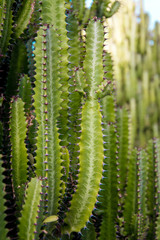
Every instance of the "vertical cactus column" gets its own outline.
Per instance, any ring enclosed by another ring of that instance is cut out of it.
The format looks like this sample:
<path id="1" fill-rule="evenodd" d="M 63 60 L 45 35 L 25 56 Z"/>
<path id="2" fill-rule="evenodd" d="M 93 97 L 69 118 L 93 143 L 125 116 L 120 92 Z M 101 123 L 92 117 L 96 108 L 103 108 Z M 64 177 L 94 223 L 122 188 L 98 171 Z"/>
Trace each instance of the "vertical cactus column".
<path id="1" fill-rule="evenodd" d="M 57 0 L 51 1 L 45 0 L 43 1 L 42 2 L 42 18 L 43 24 L 55 25 L 54 26 L 54 28 L 57 29 L 57 33 L 59 37 L 59 46 L 60 48 L 58 52 L 59 56 L 59 73 L 58 77 L 60 78 L 61 90 L 61 100 L 62 98 L 61 104 L 60 115 L 58 120 L 59 122 L 58 127 L 59 125 L 59 130 L 61 142 L 62 147 L 63 146 L 67 146 L 67 140 L 68 134 L 67 136 L 68 126 L 68 95 L 68 86 L 69 88 L 68 82 L 69 78 L 68 73 L 68 41 L 66 25 L 67 25 L 65 11 L 66 11 L 65 6 L 65 1 L 63 0 Z"/>
<path id="2" fill-rule="evenodd" d="M 80 231 L 84 227 L 90 216 L 95 204 L 99 188 L 100 180 L 102 176 L 102 167 L 104 155 L 103 142 L 102 126 L 101 125 L 102 117 L 100 111 L 100 105 L 98 101 L 98 97 L 102 94 L 101 86 L 103 90 L 106 83 L 107 86 L 107 81 L 103 79 L 102 53 L 103 51 L 103 42 L 102 40 L 104 35 L 103 28 L 99 20 L 95 19 L 91 20 L 86 30 L 86 54 L 84 62 L 84 69 L 86 80 L 87 85 L 84 89 L 86 92 L 86 97 L 84 100 L 84 104 L 82 108 L 81 127 L 80 148 L 80 154 L 79 159 L 80 167 L 79 172 L 77 189 L 71 201 L 71 206 L 69 211 L 66 216 L 65 223 L 63 231 L 67 233 L 71 233 L 73 231 Z"/>
<path id="3" fill-rule="evenodd" d="M 2 166 L 2 161 L 0 158 L 0 192 L 1 190 L 0 197 L 0 204 L 1 208 L 0 215 L 0 224 L 1 228 L 0 229 L 0 233 L 2 240 L 8 239 L 7 236 L 8 231 L 5 226 L 7 225 L 5 224 L 7 224 L 5 220 L 6 216 L 5 211 L 6 211 L 5 202 L 5 198 L 4 200 L 5 191 L 4 193 L 5 186 L 3 182 L 4 178 L 3 171 L 4 173 L 4 168 Z"/>
<path id="4" fill-rule="evenodd" d="M 35 91 L 34 99 L 34 103 L 36 118 L 38 125 L 37 138 L 36 165 L 36 175 L 46 178 L 47 196 L 47 211 L 48 215 L 56 215 L 58 211 L 58 204 L 60 195 L 61 175 L 61 162 L 62 164 L 60 142 L 58 130 L 58 126 L 57 119 L 59 115 L 60 106 L 61 102 L 61 91 L 56 91 L 61 87 L 59 75 L 60 67 L 57 63 L 59 61 L 58 57 L 59 51 L 59 40 L 56 31 L 53 27 L 42 26 L 38 33 L 36 40 L 35 51 L 34 50 L 36 66 L 35 85 L 34 91 Z"/>
<path id="5" fill-rule="evenodd" d="M 25 194 L 26 194 L 25 198 L 25 202 L 23 206 L 23 208 L 21 212 L 21 216 L 19 219 L 19 231 L 18 236 L 20 240 L 25 240 L 23 239 L 29 240 L 33 240 L 31 239 L 35 238 L 36 233 L 37 215 L 38 217 L 39 206 L 41 198 L 41 194 L 40 194 L 42 189 L 40 180 L 36 178 L 33 178 L 29 184 Z"/>
<path id="6" fill-rule="evenodd" d="M 114 97 L 112 96 L 106 96 L 105 99 L 105 106 L 102 107 L 105 108 L 105 113 L 103 121 L 104 123 L 103 127 L 104 129 L 103 133 L 104 145 L 104 151 L 105 149 L 104 156 L 105 154 L 104 159 L 103 176 L 101 182 L 101 190 L 99 193 L 98 201 L 97 206 L 98 210 L 102 215 L 102 222 L 100 232 L 100 239 L 102 240 L 107 238 L 108 239 L 115 239 L 116 237 L 116 224 L 118 200 L 118 190 L 117 192 L 118 185 L 118 181 L 119 177 L 117 171 L 117 135 L 116 127 L 115 122 L 116 118 L 115 114 Z"/>
<path id="7" fill-rule="evenodd" d="M 23 201 L 23 196 L 25 184 L 27 180 L 27 161 L 28 163 L 27 156 L 27 151 L 25 143 L 26 134 L 27 130 L 26 125 L 26 119 L 24 115 L 24 104 L 21 99 L 13 99 L 11 103 L 11 118 L 10 122 L 11 150 L 11 160 L 13 179 L 13 186 L 16 199 L 16 201 L 18 209 L 21 209 Z"/>

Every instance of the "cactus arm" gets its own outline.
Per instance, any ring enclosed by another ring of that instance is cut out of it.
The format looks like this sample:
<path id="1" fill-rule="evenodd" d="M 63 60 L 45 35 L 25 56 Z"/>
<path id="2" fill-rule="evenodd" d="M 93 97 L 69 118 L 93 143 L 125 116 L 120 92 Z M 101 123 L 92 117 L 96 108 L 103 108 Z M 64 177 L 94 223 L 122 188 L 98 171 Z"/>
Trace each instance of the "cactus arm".
<path id="1" fill-rule="evenodd" d="M 8 47 L 9 41 L 11 37 L 12 29 L 12 9 L 11 11 L 12 5 L 12 0 L 9 1 L 7 0 L 4 5 L 3 4 L 2 10 L 4 10 L 5 14 L 6 15 L 2 17 L 4 18 L 2 34 L 0 40 L 0 53 L 2 54 L 6 54 L 7 49 Z M 4 9 L 5 7 L 5 11 Z"/>
<path id="2" fill-rule="evenodd" d="M 102 167 L 104 155 L 103 152 L 103 140 L 101 123 L 102 117 L 100 111 L 99 113 L 100 108 L 99 103 L 95 100 L 90 99 L 84 104 L 82 111 L 82 120 L 81 125 L 82 133 L 80 143 L 80 155 L 79 159 L 80 163 L 80 170 L 78 184 L 76 193 L 74 194 L 71 202 L 71 206 L 70 210 L 67 215 L 65 222 L 68 225 L 62 231 L 69 233 L 73 231 L 78 232 L 84 227 L 90 216 L 95 204 L 97 195 L 99 189 L 99 185 L 102 174 Z"/>
<path id="3" fill-rule="evenodd" d="M 107 18 L 111 17 L 119 10 L 120 6 L 120 2 L 118 1 L 114 1 L 116 2 L 113 2 L 111 6 L 110 11 L 104 11 L 104 14 L 106 17 Z"/>
<path id="4" fill-rule="evenodd" d="M 41 14 L 41 6 L 42 2 L 41 1 L 33 0 L 33 2 L 31 6 L 32 12 L 30 12 L 30 19 L 28 14 L 29 22 L 27 23 L 29 23 L 27 27 L 27 29 L 29 37 L 31 37 L 30 41 L 35 34 L 39 28 L 41 23 L 42 23 Z"/>
<path id="5" fill-rule="evenodd" d="M 156 178 L 155 182 L 157 190 L 157 205 L 159 206 L 160 202 L 160 141 L 159 139 L 155 139 L 154 141 L 155 149 L 155 158 L 156 156 L 155 162 L 155 166 Z M 159 207 L 158 208 L 158 213 L 159 211 Z M 157 181 L 157 185 L 156 183 Z"/>
<path id="6" fill-rule="evenodd" d="M 113 88 L 113 64 L 111 56 L 108 52 L 107 53 L 104 46 L 103 55 L 103 67 L 104 75 L 103 80 L 99 86 L 97 91 L 96 91 L 99 98 L 103 98 L 107 95 L 108 95 L 112 94 Z M 105 26 L 104 31 L 105 35 L 106 34 L 107 30 Z"/>
<path id="7" fill-rule="evenodd" d="M 115 239 L 116 233 L 115 227 L 115 223 L 117 215 L 118 198 L 117 183 L 118 185 L 117 170 L 117 136 L 115 122 L 115 108 L 114 97 L 112 96 L 106 96 L 105 101 L 105 105 L 103 105 L 103 113 L 104 117 L 103 122 L 103 129 L 104 127 L 103 134 L 105 153 L 104 151 L 105 158 L 104 156 L 103 176 L 101 182 L 101 189 L 99 193 L 98 201 L 97 206 L 99 212 L 99 209 L 101 214 L 102 212 L 102 223 L 100 229 L 100 238 L 101 240 L 106 238 L 109 239 Z"/>
<path id="8" fill-rule="evenodd" d="M 128 156 L 129 148 L 129 128 L 128 117 L 128 113 L 126 109 L 119 109 L 118 118 L 117 129 L 119 137 L 119 151 L 118 158 L 119 156 L 120 180 L 120 188 L 122 192 L 124 191 L 125 181 L 126 183 L 127 171 Z"/>
<path id="9" fill-rule="evenodd" d="M 61 156 L 61 151 L 59 135 L 57 125 L 57 118 L 59 115 L 61 100 L 60 81 L 58 73 L 59 69 L 57 65 L 58 59 L 58 54 L 59 44 L 58 37 L 54 28 L 49 28 L 47 31 L 46 42 L 47 40 L 46 47 L 46 53 L 47 57 L 46 64 L 46 72 L 47 76 L 46 83 L 47 91 L 46 89 L 47 99 L 48 103 L 47 108 L 48 113 L 47 114 L 48 119 L 47 123 L 48 131 L 48 146 L 47 144 L 48 150 L 48 187 L 49 185 L 48 192 L 48 215 L 56 215 L 58 211 L 58 204 L 60 193 L 61 175 L 61 169 L 62 171 L 61 164 L 62 163 Z"/>
<path id="10" fill-rule="evenodd" d="M 102 82 L 103 78 L 103 71 L 102 56 L 103 44 L 104 34 L 103 27 L 100 22 L 100 21 L 95 19 L 89 22 L 86 32 L 86 54 L 84 62 L 84 71 L 85 73 L 88 86 L 85 91 L 89 92 L 90 97 L 95 97 L 96 94 L 95 91 L 98 90 L 98 85 Z"/>
<path id="11" fill-rule="evenodd" d="M 156 199 L 156 210 L 157 214 L 156 223 L 156 239 L 160 239 L 160 207 L 159 209 L 160 203 L 160 140 L 158 139 L 157 138 L 154 142 L 156 151 L 155 150 L 156 154 L 155 169 L 157 170 L 156 172 L 157 178 L 155 182 L 155 183 L 157 186 L 157 192 L 155 197 Z"/>
<path id="12" fill-rule="evenodd" d="M 60 42 L 59 43 L 60 48 L 59 53 L 59 65 L 60 69 L 59 74 L 61 86 L 61 97 L 63 100 L 61 104 L 60 116 L 58 120 L 59 122 L 58 127 L 59 125 L 59 130 L 61 142 L 62 147 L 67 145 L 67 140 L 68 134 L 67 136 L 68 126 L 68 119 L 67 121 L 68 113 L 68 77 L 69 79 L 68 72 L 68 40 L 66 27 L 65 2 L 64 0 L 54 0 L 52 1 L 48 0 L 44 0 L 42 4 L 42 15 L 43 23 L 46 24 L 54 25 L 54 28 L 57 29 L 57 34 L 58 32 Z"/>
<path id="13" fill-rule="evenodd" d="M 0 213 L 0 235 L 2 240 L 4 240 L 8 239 L 7 237 L 7 233 L 8 231 L 5 226 L 6 226 L 5 217 L 6 217 L 5 210 L 6 212 L 5 202 L 5 198 L 4 200 L 5 191 L 4 193 L 5 186 L 3 182 L 4 178 L 3 174 L 4 170 L 2 166 L 2 162 L 1 157 L 0 155 L 0 204 L 1 208 Z"/>
<path id="14" fill-rule="evenodd" d="M 80 119 L 79 121 L 81 115 L 80 111 L 82 103 L 81 104 L 83 94 L 85 94 L 83 88 L 84 90 L 85 81 L 84 74 L 82 69 L 76 69 L 75 71 L 75 75 L 72 77 L 71 82 L 72 80 L 72 85 L 69 89 L 70 93 L 69 98 L 70 99 L 69 104 L 69 130 L 68 134 L 69 134 L 68 140 L 70 144 L 69 143 L 68 149 L 70 152 L 70 166 L 72 174 L 72 178 L 75 179 L 76 177 L 77 172 L 78 168 L 78 164 L 77 163 L 79 162 L 77 158 L 79 154 L 79 147 L 78 142 L 79 144 L 80 130 L 80 124 L 79 126 L 80 121 Z"/>
<path id="15" fill-rule="evenodd" d="M 133 149 L 131 153 L 129 158 L 128 173 L 127 180 L 126 195 L 124 201 L 124 209 L 123 213 L 125 224 L 124 226 L 127 236 L 131 234 L 132 232 L 132 228 L 131 224 L 132 224 L 131 220 L 134 215 L 135 214 L 136 214 L 137 193 L 137 150 L 135 149 Z"/>
<path id="16" fill-rule="evenodd" d="M 30 240 L 34 239 L 35 235 L 36 226 L 37 220 L 37 213 L 39 209 L 38 205 L 40 204 L 41 194 L 41 189 L 42 189 L 40 180 L 34 177 L 28 185 L 28 187 L 26 191 L 25 204 L 24 202 L 23 208 L 21 212 L 21 216 L 19 220 L 19 231 L 18 236 L 20 240 Z"/>
<path id="17" fill-rule="evenodd" d="M 18 17 L 16 23 L 15 21 L 16 26 L 15 29 L 15 36 L 18 38 L 23 32 L 26 28 L 29 23 L 29 22 L 31 18 L 32 12 L 33 14 L 34 8 L 35 0 L 26 0 L 22 2 L 24 3 L 23 4 L 19 11 Z"/>
<path id="18" fill-rule="evenodd" d="M 141 197 L 141 210 L 145 219 L 146 215 L 146 201 L 147 179 L 147 170 L 148 166 L 147 162 L 148 158 L 147 160 L 147 155 L 145 151 L 143 149 L 140 153 L 140 159 L 141 157 L 139 167 L 138 171 L 139 169 L 140 171 L 140 179 L 139 177 L 140 182 L 140 186 L 139 186 Z"/>
<path id="19" fill-rule="evenodd" d="M 149 225 L 148 236 L 150 239 L 154 239 L 155 237 L 155 230 L 156 212 L 155 205 L 156 201 L 155 196 L 155 174 L 156 176 L 155 169 L 154 148 L 153 142 L 151 139 L 148 144 L 147 149 L 146 148 L 148 155 L 148 173 L 147 171 L 148 177 L 147 195 L 147 203 L 148 215 L 150 220 L 149 221 Z"/>
<path id="20" fill-rule="evenodd" d="M 35 86 L 34 90 L 35 94 L 33 97 L 34 98 L 34 102 L 33 104 L 35 109 L 36 119 L 38 124 L 37 139 L 36 138 L 37 142 L 36 146 L 37 146 L 35 161 L 36 159 L 36 172 L 37 176 L 46 176 L 45 171 L 46 167 L 45 166 L 44 161 L 47 161 L 46 151 L 45 148 L 47 145 L 46 137 L 45 132 L 45 117 L 46 117 L 44 113 L 46 109 L 47 103 L 48 105 L 47 101 L 44 96 L 45 92 L 44 88 L 46 87 L 46 76 L 43 69 L 45 68 L 46 62 L 46 54 L 43 50 L 45 47 L 45 36 L 46 38 L 45 32 L 41 27 L 38 33 L 36 40 L 34 53 L 35 55 L 35 65 L 36 69 L 35 82 Z"/>
<path id="21" fill-rule="evenodd" d="M 85 0 L 81 0 L 83 1 L 79 1 L 79 20 L 82 21 L 83 19 L 83 17 L 85 9 Z"/>
<path id="22" fill-rule="evenodd" d="M 66 20 L 67 20 L 67 27 L 66 25 L 67 31 L 68 41 L 69 49 L 68 47 L 69 58 L 68 56 L 69 64 L 69 72 L 70 78 L 73 74 L 73 71 L 75 67 L 79 67 L 80 61 L 80 49 L 79 32 L 79 28 L 78 21 L 75 15 L 71 12 L 69 12 L 68 16 Z"/>
<path id="23" fill-rule="evenodd" d="M 144 149 L 139 152 L 138 160 L 139 166 L 138 164 L 138 169 L 137 173 L 138 177 L 137 182 L 138 183 L 137 190 L 138 194 L 137 198 L 139 199 L 137 206 L 138 208 L 138 229 L 138 239 L 144 239 L 143 236 L 147 228 L 147 223 L 146 219 L 147 211 L 146 199 L 147 181 L 147 155 Z"/>
<path id="24" fill-rule="evenodd" d="M 47 0 L 43 0 L 42 5 L 42 14 L 43 22 L 44 24 L 48 23 L 46 24 L 51 24 L 51 25 L 55 24 L 56 29 L 58 27 L 57 25 L 57 21 L 59 18 L 57 20 L 56 15 L 56 6 L 58 1 L 56 0 L 51 1 Z"/>
<path id="25" fill-rule="evenodd" d="M 102 175 L 102 167 L 101 165 L 103 161 L 103 142 L 101 122 L 102 117 L 99 111 L 100 108 L 95 91 L 98 89 L 98 84 L 102 83 L 103 77 L 102 52 L 103 50 L 103 42 L 102 40 L 104 36 L 103 28 L 99 20 L 95 19 L 90 22 L 87 28 L 86 52 L 86 56 L 84 61 L 84 70 L 86 75 L 88 87 L 86 88 L 88 95 L 88 97 L 82 108 L 82 116 L 81 129 L 82 133 L 80 139 L 80 155 L 79 159 L 80 165 L 80 170 L 77 188 L 76 192 L 73 196 L 71 203 L 71 208 L 67 215 L 65 222 L 66 226 L 65 225 L 62 232 L 70 233 L 73 231 L 80 231 L 85 225 L 91 213 L 95 203 L 99 187 L 100 179 Z"/>
<path id="26" fill-rule="evenodd" d="M 11 116 L 10 125 L 11 145 L 11 156 L 12 154 L 11 161 L 13 177 L 13 185 L 16 197 L 17 204 L 21 207 L 23 194 L 24 189 L 24 185 L 27 181 L 27 151 L 25 143 L 26 134 L 27 130 L 26 125 L 26 119 L 24 115 L 24 104 L 21 99 L 15 99 L 11 104 Z"/>
<path id="27" fill-rule="evenodd" d="M 11 97 L 17 94 L 18 85 L 18 81 L 20 73 L 26 73 L 27 68 L 27 64 L 26 49 L 24 43 L 21 39 L 18 39 L 15 45 L 14 45 L 11 57 L 10 67 L 8 77 L 7 79 L 6 94 L 9 97 Z"/>
<path id="28" fill-rule="evenodd" d="M 103 191 L 100 191 L 98 201 L 100 202 L 98 205 L 98 209 L 102 210 L 102 224 L 100 228 L 100 240 L 109 239 L 115 239 L 116 235 L 115 222 L 117 215 L 118 198 L 117 185 L 118 185 L 117 178 L 117 162 L 116 158 L 117 154 L 117 143 L 116 145 L 117 140 L 116 131 L 115 127 L 113 123 L 108 123 L 104 125 L 104 148 L 106 149 L 105 153 L 104 164 L 104 168 L 101 189 Z"/>
<path id="29" fill-rule="evenodd" d="M 134 146 L 135 142 L 136 135 L 137 125 L 137 115 L 136 106 L 136 102 L 135 98 L 132 98 L 130 101 L 130 120 L 131 118 L 130 123 L 130 144 L 131 148 Z"/>
<path id="30" fill-rule="evenodd" d="M 79 142 L 78 136 L 79 138 L 80 133 L 78 133 L 79 129 L 78 122 L 79 117 L 78 113 L 81 106 L 81 104 L 82 94 L 80 94 L 77 88 L 77 84 L 76 79 L 78 73 L 79 75 L 79 70 L 75 70 L 78 69 L 80 62 L 80 47 L 79 34 L 79 30 L 78 21 L 75 15 L 71 12 L 70 13 L 67 18 L 67 31 L 68 31 L 67 35 L 69 39 L 68 43 L 69 47 L 68 51 L 69 55 L 69 64 L 68 66 L 69 70 L 68 75 L 69 73 L 69 90 L 68 113 L 68 148 L 70 155 L 70 166 L 73 179 L 77 173 L 73 174 L 77 169 L 78 165 L 77 164 L 78 160 L 77 159 L 79 147 L 77 143 Z"/>
<path id="31" fill-rule="evenodd" d="M 42 26 L 39 30 L 38 35 L 36 39 L 35 50 L 34 50 L 36 66 L 35 85 L 34 105 L 35 109 L 36 118 L 38 125 L 37 137 L 36 164 L 36 174 L 39 176 L 44 176 L 46 180 L 44 184 L 48 186 L 48 188 L 42 192 L 46 191 L 47 204 L 46 212 L 48 215 L 56 215 L 58 210 L 58 203 L 60 194 L 61 174 L 61 159 L 58 129 L 57 128 L 57 119 L 59 112 L 61 99 L 60 101 L 61 90 L 57 91 L 60 87 L 59 76 L 59 64 L 57 64 L 59 55 L 58 56 L 59 43 L 55 29 L 46 26 Z M 43 215 L 40 214 L 38 223 L 37 228 L 38 232 L 40 230 L 38 226 L 42 223 L 42 219 Z M 51 229 L 53 224 L 49 223 L 47 227 L 47 230 Z M 43 204 L 41 204 L 40 208 L 43 209 Z"/>
<path id="32" fill-rule="evenodd" d="M 61 155 L 60 151 L 61 151 L 59 136 L 57 125 L 57 119 L 59 115 L 60 106 L 61 102 L 61 92 L 60 87 L 61 87 L 59 75 L 59 64 L 56 63 L 59 62 L 59 40 L 56 32 L 54 28 L 50 27 L 44 26 L 39 31 L 35 46 L 35 52 L 34 50 L 36 64 L 35 87 L 34 103 L 35 109 L 36 119 L 38 123 L 38 130 L 36 158 L 36 172 L 38 176 L 45 176 L 48 185 L 47 192 L 47 212 L 48 216 L 57 214 L 58 210 L 61 185 Z M 53 223 L 49 223 L 46 229 L 51 229 Z"/>
<path id="33" fill-rule="evenodd" d="M 61 70 L 60 70 L 59 74 L 61 86 L 61 91 L 62 93 L 60 98 L 64 100 L 61 103 L 61 107 L 59 121 L 59 130 L 61 142 L 62 147 L 63 146 L 67 146 L 68 144 L 67 137 L 68 139 L 68 133 L 67 135 L 68 129 L 68 90 L 69 86 L 68 81 L 69 77 L 68 72 L 69 71 L 68 68 L 68 46 L 67 42 L 68 42 L 67 34 L 65 30 L 66 29 L 62 29 L 61 36 L 59 39 L 61 43 L 60 59 L 60 63 L 59 65 Z M 63 131 L 62 129 L 63 127 Z"/>

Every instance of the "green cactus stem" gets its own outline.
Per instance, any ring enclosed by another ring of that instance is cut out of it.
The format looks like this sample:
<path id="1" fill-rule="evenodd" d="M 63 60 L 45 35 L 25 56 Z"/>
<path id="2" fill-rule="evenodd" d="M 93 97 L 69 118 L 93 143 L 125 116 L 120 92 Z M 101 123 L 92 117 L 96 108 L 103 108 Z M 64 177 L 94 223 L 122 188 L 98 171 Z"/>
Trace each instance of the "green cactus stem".
<path id="1" fill-rule="evenodd" d="M 0 235 L 2 239 L 3 240 L 9 239 L 7 237 L 7 235 L 8 231 L 6 227 L 5 227 L 7 223 L 5 220 L 6 216 L 6 213 L 5 212 L 7 208 L 6 209 L 5 202 L 5 198 L 4 200 L 5 193 L 4 188 L 5 190 L 5 184 L 3 183 L 4 177 L 3 175 L 4 169 L 2 166 L 1 154 L 0 157 L 0 193 L 1 191 L 0 196 L 0 208 L 1 206 L 0 215 Z"/>
<path id="2" fill-rule="evenodd" d="M 15 30 L 15 36 L 18 38 L 23 33 L 30 21 L 32 13 L 33 13 L 34 9 L 35 0 L 25 0 L 22 5 L 17 15 L 17 20 L 15 22 L 15 27 L 14 32 Z"/>
<path id="3" fill-rule="evenodd" d="M 80 171 L 78 181 L 77 191 L 73 196 L 71 203 L 70 211 L 68 212 L 65 221 L 65 225 L 63 231 L 67 233 L 71 233 L 73 231 L 79 232 L 85 225 L 87 221 L 88 221 L 95 204 L 97 195 L 99 188 L 100 180 L 102 176 L 102 165 L 104 156 L 103 149 L 103 140 L 101 122 L 102 117 L 100 111 L 99 113 L 100 108 L 99 103 L 95 100 L 87 100 L 82 109 L 82 119 L 81 126 L 82 132 L 80 144 L 80 155 L 79 159 L 80 163 Z"/>
<path id="4" fill-rule="evenodd" d="M 34 239 L 35 235 L 37 234 L 36 231 L 37 218 L 39 209 L 39 203 L 40 205 L 42 187 L 41 186 L 41 180 L 37 179 L 38 178 L 33 178 L 29 184 L 25 194 L 26 194 L 25 199 L 25 200 L 22 211 L 21 212 L 21 216 L 19 219 L 19 231 L 18 236 L 20 240 L 30 240 Z"/>
<path id="5" fill-rule="evenodd" d="M 28 163 L 27 156 L 27 151 L 25 143 L 27 129 L 26 125 L 27 127 L 26 119 L 24 115 L 24 104 L 20 98 L 16 98 L 18 99 L 13 99 L 11 102 L 11 110 L 10 129 L 10 133 L 11 139 L 10 137 L 11 145 L 11 161 L 13 180 L 13 186 L 16 197 L 16 201 L 19 209 L 21 207 L 23 199 L 23 195 L 25 183 L 27 182 L 27 161 Z"/>

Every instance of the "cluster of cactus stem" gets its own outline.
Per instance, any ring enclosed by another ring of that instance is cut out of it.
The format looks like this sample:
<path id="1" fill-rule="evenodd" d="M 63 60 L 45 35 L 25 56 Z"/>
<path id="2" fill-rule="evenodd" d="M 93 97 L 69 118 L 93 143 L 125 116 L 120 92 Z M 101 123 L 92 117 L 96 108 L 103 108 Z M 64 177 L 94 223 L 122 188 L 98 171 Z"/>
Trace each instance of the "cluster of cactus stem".
<path id="1" fill-rule="evenodd" d="M 112 58 L 107 48 L 108 30 L 107 19 L 119 10 L 120 5 L 119 1 L 98 1 L 94 0 L 90 8 L 86 8 L 84 0 L 73 1 L 55 0 L 32 0 L 20 1 L 1 0 L 0 5 L 1 30 L 0 35 L 0 68 L 1 73 L 0 120 L 0 235 L 2 240 L 11 239 L 30 240 L 37 239 L 87 240 L 144 239 L 160 239 L 160 216 L 159 212 L 160 188 L 160 142 L 157 137 L 149 141 L 145 149 L 134 147 L 133 126 L 136 122 L 136 118 L 131 108 L 131 114 L 126 106 L 119 107 L 119 99 L 120 89 L 115 87 Z M 135 101 L 133 95 L 130 100 Z M 131 77 L 127 80 L 132 82 Z M 146 50 L 141 54 L 146 54 Z"/>
<path id="2" fill-rule="evenodd" d="M 119 12 L 109 19 L 108 24 L 110 27 L 110 32 L 108 44 L 114 63 L 115 76 L 117 89 L 117 99 L 118 105 L 122 106 L 126 105 L 130 109 L 131 117 L 134 121 L 134 125 L 132 129 L 132 145 L 137 144 L 135 145 L 145 147 L 146 141 L 153 137 L 159 137 L 160 131 L 159 127 L 160 119 L 159 94 L 160 64 L 159 54 L 160 24 L 157 22 L 151 31 L 150 26 L 149 15 L 144 11 L 143 4 L 143 0 L 140 0 L 138 5 L 132 0 L 126 2 L 128 3 L 123 2 Z M 135 16 L 135 11 L 140 13 Z"/>

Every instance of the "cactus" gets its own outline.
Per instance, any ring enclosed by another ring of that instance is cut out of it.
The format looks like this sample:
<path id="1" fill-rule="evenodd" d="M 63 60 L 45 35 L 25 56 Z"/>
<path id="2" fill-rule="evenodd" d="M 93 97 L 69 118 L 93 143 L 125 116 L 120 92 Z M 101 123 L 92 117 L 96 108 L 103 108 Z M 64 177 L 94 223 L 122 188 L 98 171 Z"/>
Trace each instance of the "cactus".
<path id="1" fill-rule="evenodd" d="M 23 202 L 23 198 L 24 186 L 27 180 L 27 150 L 25 144 L 26 133 L 27 129 L 26 128 L 26 120 L 24 114 L 24 104 L 21 99 L 16 99 L 11 101 L 11 115 L 10 126 L 11 146 L 11 162 L 13 178 L 13 184 L 14 192 L 16 196 L 16 201 L 19 208 L 21 208 L 22 202 Z"/>
<path id="2" fill-rule="evenodd" d="M 5 1 L 1 1 L 1 7 L 0 5 L 1 11 L 1 23 L 0 44 L 0 53 L 2 56 L 7 54 L 6 53 L 8 48 L 9 42 L 11 38 L 12 28 L 12 22 L 13 14 L 11 8 L 12 10 L 12 7 L 13 1 L 7 1 L 3 0 Z"/>
<path id="3" fill-rule="evenodd" d="M 38 206 L 40 202 L 41 197 L 40 193 L 41 191 L 41 182 L 39 179 L 33 178 L 29 184 L 25 194 L 26 194 L 25 198 L 25 202 L 23 206 L 23 208 L 21 212 L 21 216 L 19 220 L 19 232 L 18 236 L 20 240 L 26 239 L 30 240 L 33 239 L 36 233 L 35 230 L 36 230 L 37 214 L 39 208 Z M 31 209 L 30 210 L 30 211 L 27 210 Z"/>
<path id="4" fill-rule="evenodd" d="M 101 191 L 99 192 L 99 196 L 98 200 L 99 202 L 97 207 L 103 217 L 102 222 L 100 235 L 100 239 L 105 239 L 107 236 L 107 239 L 115 239 L 116 235 L 116 231 L 115 224 L 117 216 L 118 198 L 118 192 L 117 190 L 118 186 L 118 182 L 117 163 L 118 165 L 117 158 L 117 133 L 116 128 L 115 119 L 114 100 L 112 96 L 106 96 L 106 100 L 105 98 L 106 103 L 105 108 L 106 106 L 106 119 L 104 127 L 104 132 L 103 130 L 104 135 L 103 140 L 104 138 L 105 157 L 104 160 L 103 175 L 101 183 Z"/>
<path id="5" fill-rule="evenodd" d="M 0 202 L 1 209 L 0 216 L 0 225 L 1 223 L 0 233 L 2 237 L 3 240 L 8 239 L 7 236 L 8 231 L 5 227 L 7 223 L 6 224 L 6 220 L 5 222 L 6 215 L 5 213 L 6 209 L 4 196 L 5 194 L 4 190 L 5 186 L 3 182 L 4 178 L 3 174 L 4 170 L 4 168 L 2 166 L 2 161 L 1 159 L 0 166 L 0 189 L 1 193 Z"/>
<path id="6" fill-rule="evenodd" d="M 27 0 L 23 2 L 23 4 L 19 10 L 17 18 L 15 25 L 16 26 L 14 30 L 15 31 L 15 35 L 17 38 L 20 37 L 20 36 L 24 31 L 29 23 L 31 16 L 34 10 L 34 6 L 35 2 L 34 0 Z"/>
<path id="7" fill-rule="evenodd" d="M 84 0 L 73 1 L 65 0 L 43 0 L 39 2 L 34 0 L 18 1 L 0 0 L 0 16 L 1 22 L 0 41 L 1 45 L 0 52 L 0 70 L 2 74 L 2 93 L 0 97 L 0 156 L 1 160 L 0 169 L 0 233 L 3 239 L 82 239 L 97 239 L 102 240 L 109 239 L 159 239 L 160 234 L 159 225 L 160 220 L 159 207 L 159 127 L 159 58 L 158 54 L 159 24 L 155 27 L 153 37 L 153 45 L 149 44 L 150 39 L 148 32 L 148 17 L 141 6 L 140 24 L 136 22 L 136 17 L 134 13 L 135 5 L 128 0 L 128 13 L 124 12 L 123 16 L 112 28 L 113 34 L 124 28 L 125 37 L 115 39 L 118 49 L 117 54 L 120 58 L 116 58 L 112 49 L 115 45 L 108 40 L 108 23 L 117 19 L 119 15 L 111 17 L 118 10 L 120 15 L 125 8 L 121 9 L 119 1 L 110 0 L 106 1 L 93 1 L 90 8 L 86 8 Z M 157 137 L 147 142 L 153 135 Z M 134 145 L 142 147 L 137 149 Z"/>
<path id="8" fill-rule="evenodd" d="M 152 79 L 159 79 L 159 55 L 158 57 L 159 50 L 157 47 L 157 43 L 159 40 L 159 24 L 156 22 L 153 32 L 153 37 L 149 28 L 149 16 L 144 11 L 142 0 L 138 6 L 133 0 L 129 0 L 119 11 L 119 13 L 108 20 L 109 28 L 109 42 L 111 55 L 114 61 L 115 76 L 117 88 L 117 101 L 119 106 L 128 106 L 132 113 L 133 107 L 133 101 L 136 108 L 135 117 L 135 131 L 132 141 L 132 145 L 136 143 L 139 146 L 145 147 L 146 139 L 148 140 L 153 137 L 159 137 L 159 131 L 158 127 L 159 121 L 159 107 L 158 109 L 159 102 L 158 95 L 156 94 L 158 87 L 153 87 Z M 135 15 L 135 10 L 139 6 L 140 15 Z"/>
<path id="9" fill-rule="evenodd" d="M 79 232 L 85 225 L 91 214 L 93 208 L 96 201 L 96 197 L 98 192 L 102 171 L 103 155 L 103 142 L 101 122 L 100 106 L 96 98 L 97 98 L 98 85 L 103 81 L 102 56 L 102 51 L 103 43 L 98 40 L 103 38 L 103 28 L 99 21 L 95 20 L 96 21 L 91 21 L 88 26 L 86 32 L 86 55 L 84 63 L 84 69 L 86 77 L 86 84 L 88 84 L 86 91 L 87 96 L 82 109 L 82 113 L 81 129 L 82 133 L 80 139 L 80 154 L 79 158 L 80 168 L 80 172 L 78 178 L 78 183 L 77 190 L 73 197 L 70 210 L 67 214 L 65 222 L 68 225 L 64 227 L 64 231 L 68 233 L 76 231 Z M 97 32 L 99 33 L 97 36 Z"/>

